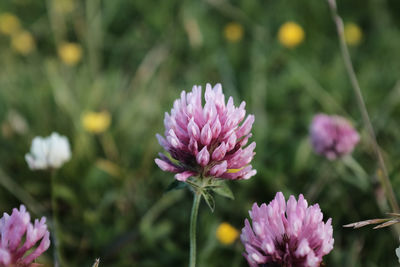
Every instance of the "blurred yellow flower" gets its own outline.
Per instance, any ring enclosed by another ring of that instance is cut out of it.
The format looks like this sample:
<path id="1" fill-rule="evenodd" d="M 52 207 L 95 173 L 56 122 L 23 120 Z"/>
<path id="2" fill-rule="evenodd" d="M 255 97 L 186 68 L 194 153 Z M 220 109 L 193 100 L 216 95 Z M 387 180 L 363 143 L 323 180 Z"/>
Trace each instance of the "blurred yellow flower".
<path id="1" fill-rule="evenodd" d="M 74 0 L 53 0 L 54 7 L 56 11 L 57 12 L 62 14 L 66 14 L 72 12 L 75 8 L 75 4 Z"/>
<path id="2" fill-rule="evenodd" d="M 244 30 L 242 25 L 236 22 L 231 22 L 227 24 L 224 29 L 224 36 L 227 40 L 228 41 L 234 43 L 238 42 L 242 39 L 244 34 Z"/>
<path id="3" fill-rule="evenodd" d="M 70 42 L 68 43 L 64 43 L 59 46 L 58 50 L 58 54 L 61 59 L 66 65 L 73 66 L 75 65 L 81 60 L 82 56 L 82 48 L 78 43 L 74 43 Z"/>
<path id="4" fill-rule="evenodd" d="M 120 169 L 118 165 L 108 160 L 104 159 L 98 159 L 96 162 L 96 166 L 100 169 L 112 176 L 117 177 L 121 174 Z"/>
<path id="5" fill-rule="evenodd" d="M 303 28 L 298 24 L 294 22 L 286 22 L 279 28 L 278 37 L 280 43 L 285 46 L 289 48 L 293 48 L 297 46 L 301 43 L 302 43 L 305 37 L 305 34 Z"/>
<path id="6" fill-rule="evenodd" d="M 36 46 L 35 41 L 32 35 L 32 34 L 27 31 L 22 31 L 12 35 L 11 40 L 11 45 L 12 49 L 18 53 L 23 55 L 27 55 L 34 51 Z"/>
<path id="7" fill-rule="evenodd" d="M 239 235 L 239 231 L 228 223 L 224 222 L 218 226 L 218 227 L 216 231 L 216 236 L 219 242 L 225 245 L 229 245 L 233 243 L 238 237 Z"/>
<path id="8" fill-rule="evenodd" d="M 92 133 L 98 134 L 103 132 L 107 130 L 110 125 L 111 121 L 111 117 L 110 113 L 106 111 L 101 111 L 103 112 L 89 112 L 84 114 L 82 118 L 82 124 L 85 130 Z"/>
<path id="9" fill-rule="evenodd" d="M 361 29 L 357 24 L 353 23 L 346 23 L 344 27 L 344 34 L 346 42 L 348 45 L 355 46 L 360 44 L 362 40 L 363 34 Z"/>
<path id="10" fill-rule="evenodd" d="M 20 30 L 20 22 L 18 18 L 13 14 L 9 13 L 3 13 L 1 14 L 0 15 L 0 32 L 7 35 L 11 35 L 14 34 Z"/>

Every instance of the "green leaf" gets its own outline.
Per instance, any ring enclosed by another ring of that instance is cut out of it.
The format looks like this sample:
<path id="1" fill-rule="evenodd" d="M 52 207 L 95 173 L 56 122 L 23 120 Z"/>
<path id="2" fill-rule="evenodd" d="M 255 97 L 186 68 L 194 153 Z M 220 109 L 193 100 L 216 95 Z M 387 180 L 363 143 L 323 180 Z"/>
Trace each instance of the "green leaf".
<path id="1" fill-rule="evenodd" d="M 210 192 L 209 192 L 206 190 L 205 189 L 202 193 L 203 196 L 205 200 L 211 211 L 212 212 L 214 212 L 215 206 L 215 202 L 213 197 Z"/>
<path id="2" fill-rule="evenodd" d="M 216 186 L 211 189 L 217 194 L 222 196 L 233 200 L 234 198 L 233 192 L 231 190 L 226 182 L 223 182 Z"/>
<path id="3" fill-rule="evenodd" d="M 186 183 L 176 180 L 175 180 L 167 187 L 168 188 L 164 191 L 167 192 L 174 190 L 178 190 L 182 189 L 186 187 Z"/>
<path id="4" fill-rule="evenodd" d="M 58 184 L 55 189 L 54 192 L 55 197 L 58 198 L 62 199 L 68 203 L 72 205 L 72 203 L 76 204 L 78 199 L 74 190 L 73 191 L 70 187 L 60 184 Z"/>

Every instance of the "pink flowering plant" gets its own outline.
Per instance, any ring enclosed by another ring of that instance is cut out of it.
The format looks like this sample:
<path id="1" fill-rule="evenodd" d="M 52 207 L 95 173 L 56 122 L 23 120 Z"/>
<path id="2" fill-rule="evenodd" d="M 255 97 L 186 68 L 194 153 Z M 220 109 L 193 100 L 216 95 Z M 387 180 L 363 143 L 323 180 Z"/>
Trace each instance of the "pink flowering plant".
<path id="1" fill-rule="evenodd" d="M 254 155 L 255 142 L 244 148 L 251 136 L 250 132 L 254 121 L 254 115 L 248 115 L 244 122 L 246 114 L 244 100 L 238 108 L 234 106 L 233 97 L 229 98 L 227 104 L 220 83 L 213 88 L 207 83 L 205 94 L 205 104 L 202 106 L 202 91 L 200 86 L 194 86 L 191 93 L 182 92 L 180 99 L 175 100 L 171 114 L 166 113 L 164 121 L 165 129 L 165 138 L 157 134 L 158 141 L 173 159 L 162 154 L 155 161 L 162 170 L 176 173 L 175 178 L 179 181 L 186 182 L 189 177 L 211 177 L 230 180 L 247 179 L 256 174 L 250 163 Z"/>
<path id="2" fill-rule="evenodd" d="M 310 135 L 311 143 L 316 153 L 324 156 L 330 160 L 333 160 L 349 154 L 353 151 L 354 148 L 360 140 L 359 134 L 357 132 L 347 119 L 336 115 L 317 114 L 313 119 L 310 129 Z"/>
<path id="3" fill-rule="evenodd" d="M 195 266 L 195 235 L 197 214 L 200 201 L 203 196 L 210 209 L 214 210 L 214 200 L 210 192 L 214 191 L 223 196 L 233 198 L 233 194 L 224 181 L 235 180 L 248 179 L 256 174 L 250 163 L 254 156 L 255 142 L 247 146 L 248 140 L 252 136 L 251 131 L 255 115 L 248 115 L 246 119 L 245 102 L 236 107 L 231 96 L 225 103 L 225 96 L 222 91 L 222 87 L 219 83 L 213 87 L 207 83 L 204 96 L 205 102 L 203 106 L 202 101 L 202 91 L 200 86 L 194 86 L 191 92 L 182 91 L 180 99 L 176 99 L 170 114 L 166 113 L 164 121 L 165 127 L 164 136 L 156 135 L 160 144 L 166 151 L 167 155 L 160 153 L 155 162 L 162 170 L 174 173 L 176 181 L 172 183 L 171 188 L 183 187 L 188 185 L 195 194 L 191 218 L 191 243 L 190 266 Z"/>
<path id="4" fill-rule="evenodd" d="M 0 267 L 30 267 L 41 266 L 38 264 L 32 262 L 50 247 L 50 234 L 47 228 L 45 216 L 38 220 L 36 218 L 33 225 L 30 221 L 30 214 L 26 210 L 25 206 L 21 205 L 19 209 L 14 208 L 11 215 L 4 213 L 2 218 L 0 218 Z"/>
<path id="5" fill-rule="evenodd" d="M 289 200 L 286 202 L 282 193 L 278 192 L 273 200 L 267 206 L 264 202 L 260 207 L 255 202 L 250 213 L 252 224 L 246 218 L 245 226 L 242 230 L 241 239 L 246 251 L 244 255 L 250 267 L 265 266 L 302 267 L 318 267 L 322 262 L 322 257 L 330 252 L 333 248 L 334 240 L 332 235 L 333 231 L 330 218 L 325 224 L 323 220 L 323 215 L 318 204 L 310 206 L 301 194 L 296 202 L 295 196 L 290 196 Z"/>

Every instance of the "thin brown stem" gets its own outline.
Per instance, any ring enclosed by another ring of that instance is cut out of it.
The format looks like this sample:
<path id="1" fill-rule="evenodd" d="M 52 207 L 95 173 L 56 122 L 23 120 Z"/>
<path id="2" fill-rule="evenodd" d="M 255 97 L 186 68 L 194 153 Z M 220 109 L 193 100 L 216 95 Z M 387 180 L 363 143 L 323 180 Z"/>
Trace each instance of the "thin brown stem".
<path id="1" fill-rule="evenodd" d="M 364 123 L 370 137 L 374 152 L 378 161 L 378 164 L 382 173 L 382 178 L 381 182 L 390 205 L 393 212 L 399 213 L 399 207 L 389 178 L 387 169 L 384 162 L 380 147 L 377 142 L 375 133 L 371 123 L 365 103 L 362 94 L 355 72 L 353 66 L 349 52 L 345 41 L 344 32 L 343 19 L 338 15 L 337 9 L 336 0 L 327 0 L 329 4 L 334 22 L 335 22 L 339 39 L 340 47 L 341 51 L 344 61 L 347 73 L 349 77 L 356 96 L 357 101 L 362 117 Z"/>

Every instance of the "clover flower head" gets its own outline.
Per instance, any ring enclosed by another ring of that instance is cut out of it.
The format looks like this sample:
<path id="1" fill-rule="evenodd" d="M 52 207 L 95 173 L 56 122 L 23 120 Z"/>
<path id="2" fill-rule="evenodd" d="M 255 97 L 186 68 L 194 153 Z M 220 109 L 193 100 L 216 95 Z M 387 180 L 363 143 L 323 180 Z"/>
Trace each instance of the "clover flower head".
<path id="1" fill-rule="evenodd" d="M 317 154 L 326 156 L 328 159 L 332 160 L 351 153 L 358 142 L 359 142 L 360 138 L 357 132 L 349 122 L 345 118 L 335 115 L 330 116 L 325 114 L 318 114 L 313 119 L 310 129 L 310 137 L 312 146 Z"/>
<path id="2" fill-rule="evenodd" d="M 68 140 L 66 136 L 61 136 L 57 133 L 53 132 L 50 136 L 44 138 L 42 137 L 35 137 L 32 142 L 30 153 L 26 154 L 25 157 L 30 169 L 34 170 L 56 168 L 60 167 L 71 158 L 71 154 L 70 145 Z"/>
<path id="3" fill-rule="evenodd" d="M 50 234 L 47 229 L 46 218 L 42 217 L 40 220 L 36 219 L 33 225 L 30 221 L 30 214 L 26 210 L 25 206 L 21 205 L 19 210 L 14 208 L 10 216 L 6 213 L 4 213 L 2 218 L 0 218 L 0 266 L 5 267 L 28 267 L 38 266 L 40 265 L 31 263 L 50 247 Z"/>
<path id="4" fill-rule="evenodd" d="M 245 226 L 242 230 L 241 239 L 246 251 L 244 255 L 251 267 L 264 266 L 310 267 L 318 267 L 322 261 L 322 257 L 330 252 L 333 248 L 334 240 L 332 236 L 333 232 L 330 218 L 325 224 L 323 221 L 323 215 L 318 205 L 309 206 L 303 195 L 300 195 L 297 202 L 294 196 L 290 196 L 289 200 L 286 202 L 282 193 L 278 192 L 273 200 L 267 206 L 264 202 L 260 207 L 255 202 L 250 213 L 252 221 L 251 226 L 248 219 L 245 220 Z"/>
<path id="5" fill-rule="evenodd" d="M 205 94 L 205 104 L 202 106 L 202 92 L 200 86 L 194 86 L 191 92 L 182 91 L 180 99 L 175 100 L 171 114 L 166 113 L 164 121 L 165 127 L 165 138 L 157 134 L 158 141 L 170 155 L 170 158 L 162 154 L 154 161 L 162 170 L 176 173 L 175 178 L 180 181 L 185 181 L 192 176 L 212 177 L 232 180 L 241 179 L 248 179 L 257 173 L 250 164 L 254 154 L 255 142 L 245 147 L 252 134 L 250 133 L 254 119 L 254 115 L 248 115 L 246 119 L 245 102 L 241 103 L 239 107 L 234 107 L 233 98 L 229 98 L 227 104 L 220 84 L 213 86 L 207 83 Z"/>

